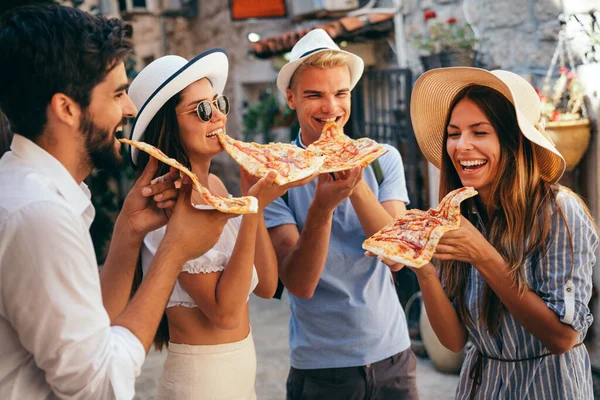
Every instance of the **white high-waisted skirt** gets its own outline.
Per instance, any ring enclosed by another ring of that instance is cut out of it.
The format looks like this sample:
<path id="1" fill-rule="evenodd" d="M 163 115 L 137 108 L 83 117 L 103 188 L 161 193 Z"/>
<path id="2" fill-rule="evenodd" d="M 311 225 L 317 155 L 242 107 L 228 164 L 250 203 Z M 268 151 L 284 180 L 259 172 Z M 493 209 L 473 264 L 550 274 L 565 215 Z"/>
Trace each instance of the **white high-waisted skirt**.
<path id="1" fill-rule="evenodd" d="M 251 332 L 246 338 L 238 342 L 216 345 L 190 345 L 169 343 L 167 356 L 160 381 L 157 396 L 158 400 L 255 400 L 256 357 L 254 344 Z"/>

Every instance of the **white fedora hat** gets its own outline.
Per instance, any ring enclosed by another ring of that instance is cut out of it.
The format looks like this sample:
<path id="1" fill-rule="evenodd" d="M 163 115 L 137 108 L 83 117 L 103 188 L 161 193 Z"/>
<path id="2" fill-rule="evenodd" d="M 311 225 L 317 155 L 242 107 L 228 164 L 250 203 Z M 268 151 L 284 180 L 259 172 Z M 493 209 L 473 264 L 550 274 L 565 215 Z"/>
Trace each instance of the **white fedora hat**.
<path id="1" fill-rule="evenodd" d="M 214 48 L 199 55 L 188 62 L 185 58 L 174 55 L 164 56 L 153 61 L 140 72 L 131 83 L 128 94 L 139 111 L 134 122 L 130 139 L 138 141 L 143 140 L 143 134 L 154 116 L 169 99 L 192 83 L 203 78 L 208 78 L 217 94 L 222 94 L 227 80 L 228 72 L 228 59 L 224 49 Z M 136 166 L 138 150 L 134 146 L 130 146 L 130 155 L 132 163 Z"/>
<path id="2" fill-rule="evenodd" d="M 411 98 L 411 116 L 414 132 L 420 148 L 426 158 L 437 167 L 441 167 L 445 126 L 452 103 L 458 93 L 468 86 L 477 85 L 485 86 L 496 90 L 506 97 L 515 107 L 518 124 L 523 135 L 532 143 L 539 162 L 541 176 L 546 182 L 556 183 L 565 171 L 565 160 L 555 147 L 550 137 L 539 124 L 540 116 L 540 100 L 535 90 L 527 80 L 512 72 L 500 70 L 488 71 L 483 69 L 466 67 L 452 67 L 429 70 L 420 76 L 413 87 Z"/>
<path id="3" fill-rule="evenodd" d="M 285 95 L 291 79 L 297 68 L 310 56 L 325 51 L 334 51 L 350 55 L 351 59 L 349 66 L 351 82 L 350 90 L 352 90 L 362 75 L 364 68 L 364 61 L 358 56 L 354 54 L 340 49 L 327 33 L 322 29 L 314 29 L 309 32 L 298 41 L 291 50 L 290 61 L 282 67 L 278 75 L 277 82 L 278 89 Z"/>

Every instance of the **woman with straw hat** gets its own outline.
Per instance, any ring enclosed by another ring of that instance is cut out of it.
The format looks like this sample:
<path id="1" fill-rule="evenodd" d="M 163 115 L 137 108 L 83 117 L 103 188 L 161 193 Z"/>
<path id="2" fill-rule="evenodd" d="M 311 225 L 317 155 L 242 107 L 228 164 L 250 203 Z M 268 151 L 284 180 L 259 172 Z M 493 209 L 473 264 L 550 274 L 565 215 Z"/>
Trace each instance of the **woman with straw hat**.
<path id="1" fill-rule="evenodd" d="M 586 207 L 578 196 L 557 183 L 564 171 L 565 162 L 539 123 L 540 103 L 535 91 L 526 80 L 511 72 L 464 68 L 445 68 L 428 71 L 417 80 L 412 93 L 411 114 L 416 138 L 425 157 L 441 170 L 440 197 L 461 186 L 473 186 L 479 195 L 463 203 L 461 229 L 444 234 L 434 256 L 439 262 L 437 273 L 432 264 L 416 269 L 426 309 L 432 326 L 442 344 L 454 351 L 461 351 L 469 337 L 473 344 L 464 361 L 456 394 L 458 399 L 591 399 L 593 395 L 589 355 L 582 342 L 593 320 L 588 305 L 592 290 L 592 272 L 598 240 L 597 228 Z"/>
<path id="2" fill-rule="evenodd" d="M 266 205 L 283 194 L 288 189 L 274 184 L 275 173 L 257 181 L 241 170 L 241 192 L 258 198 L 259 212 L 231 219 L 227 223 L 216 246 L 201 257 L 186 262 L 175 285 L 154 344 L 160 350 L 167 345 L 168 353 L 158 391 L 158 399 L 255 399 L 256 358 L 250 327 L 247 302 L 250 292 L 265 298 L 272 298 L 277 285 L 277 261 L 264 221 L 262 211 Z M 141 71 L 131 84 L 129 95 L 139 110 L 131 135 L 133 140 L 141 140 L 157 147 L 170 157 L 177 159 L 193 171 L 198 177 L 200 182 L 214 194 L 228 196 L 227 191 L 221 180 L 209 172 L 212 158 L 223 151 L 216 135 L 224 131 L 229 109 L 229 99 L 222 94 L 228 74 L 228 58 L 222 49 L 211 49 L 190 61 L 178 56 L 164 56 L 154 61 Z M 142 251 L 140 269 L 145 272 L 166 232 L 163 228 L 147 234 Z M 148 155 L 131 146 L 131 161 L 141 171 L 148 161 Z M 199 203 L 202 198 L 195 192 L 192 201 Z M 159 169 L 157 177 L 165 172 Z M 169 167 L 160 165 L 165 170 Z"/>

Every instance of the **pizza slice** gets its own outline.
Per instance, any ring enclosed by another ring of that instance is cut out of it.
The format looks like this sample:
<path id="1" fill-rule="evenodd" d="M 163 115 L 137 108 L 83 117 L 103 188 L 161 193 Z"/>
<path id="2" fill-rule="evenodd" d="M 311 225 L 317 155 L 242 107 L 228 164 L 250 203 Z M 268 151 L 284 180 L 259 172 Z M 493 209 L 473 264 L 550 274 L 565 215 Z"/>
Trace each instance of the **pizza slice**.
<path id="1" fill-rule="evenodd" d="M 322 155 L 298 147 L 292 144 L 277 143 L 261 144 L 252 142 L 248 143 L 234 139 L 225 134 L 219 134 L 218 138 L 227 153 L 250 174 L 259 178 L 266 176 L 272 170 L 276 171 L 278 175 L 274 182 L 281 185 L 300 180 L 309 176 L 318 171 L 323 163 L 324 159 Z"/>
<path id="2" fill-rule="evenodd" d="M 363 242 L 363 249 L 377 255 L 401 264 L 414 267 L 420 267 L 430 262 L 436 247 L 444 233 L 460 228 L 460 203 L 466 199 L 475 196 L 478 192 L 471 187 L 462 187 L 447 194 L 437 207 L 426 211 L 415 209 L 410 210 Z"/>
<path id="3" fill-rule="evenodd" d="M 306 149 L 325 155 L 325 160 L 319 171 L 321 173 L 325 173 L 341 171 L 351 169 L 357 166 L 365 167 L 369 164 L 388 151 L 386 147 L 369 138 L 352 139 L 344 135 L 342 131 L 335 122 L 327 122 L 323 128 L 321 135 L 318 140 L 309 145 Z"/>
<path id="4" fill-rule="evenodd" d="M 458 224 L 460 227 L 460 215 L 461 217 L 460 204 L 466 199 L 474 196 L 478 193 L 471 187 L 462 187 L 451 192 L 443 198 L 435 209 L 431 210 L 432 213 L 436 212 L 444 218 L 454 224 Z"/>
<path id="5" fill-rule="evenodd" d="M 197 177 L 193 172 L 173 158 L 169 157 L 157 148 L 144 142 L 133 141 L 126 139 L 118 139 L 122 142 L 134 146 L 160 161 L 177 169 L 188 176 L 192 181 L 194 189 L 200 193 L 202 197 L 210 207 L 208 209 L 215 209 L 223 213 L 241 214 L 256 213 L 258 209 L 258 202 L 256 198 L 251 196 L 247 196 L 236 198 L 228 198 L 212 195 L 207 188 L 201 185 Z M 195 207 L 204 209 L 205 207 L 195 205 Z"/>

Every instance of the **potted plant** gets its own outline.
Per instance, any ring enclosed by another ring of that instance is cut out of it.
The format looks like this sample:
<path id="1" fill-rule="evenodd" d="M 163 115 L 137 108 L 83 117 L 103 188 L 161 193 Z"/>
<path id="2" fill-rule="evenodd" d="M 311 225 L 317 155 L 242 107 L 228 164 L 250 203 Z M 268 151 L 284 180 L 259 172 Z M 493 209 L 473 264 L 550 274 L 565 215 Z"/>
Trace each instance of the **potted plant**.
<path id="1" fill-rule="evenodd" d="M 477 41 L 469 24 L 467 22 L 460 24 L 457 18 L 451 17 L 444 21 L 438 21 L 436 12 L 432 10 L 426 10 L 423 15 L 424 23 L 422 28 L 411 27 L 408 37 L 409 41 L 421 52 L 421 61 L 425 70 L 442 67 L 457 66 L 473 66 L 475 59 L 475 45 Z"/>
<path id="2" fill-rule="evenodd" d="M 541 118 L 545 126 L 546 131 L 555 143 L 557 149 L 565 158 L 567 170 L 572 170 L 581 160 L 589 145 L 591 133 L 591 124 L 585 112 L 585 95 L 579 79 L 575 71 L 562 66 L 559 70 L 559 76 L 554 85 L 551 94 L 549 82 L 545 83 L 540 93 L 541 109 Z"/>
<path id="3" fill-rule="evenodd" d="M 281 106 L 277 97 L 269 87 L 260 94 L 258 103 L 249 104 L 245 101 L 243 105 L 244 111 L 243 117 L 244 131 L 244 141 L 252 141 L 257 136 L 262 134 L 264 143 L 268 143 L 274 140 L 273 129 L 277 127 L 288 127 L 293 123 L 295 114 L 287 105 Z"/>

